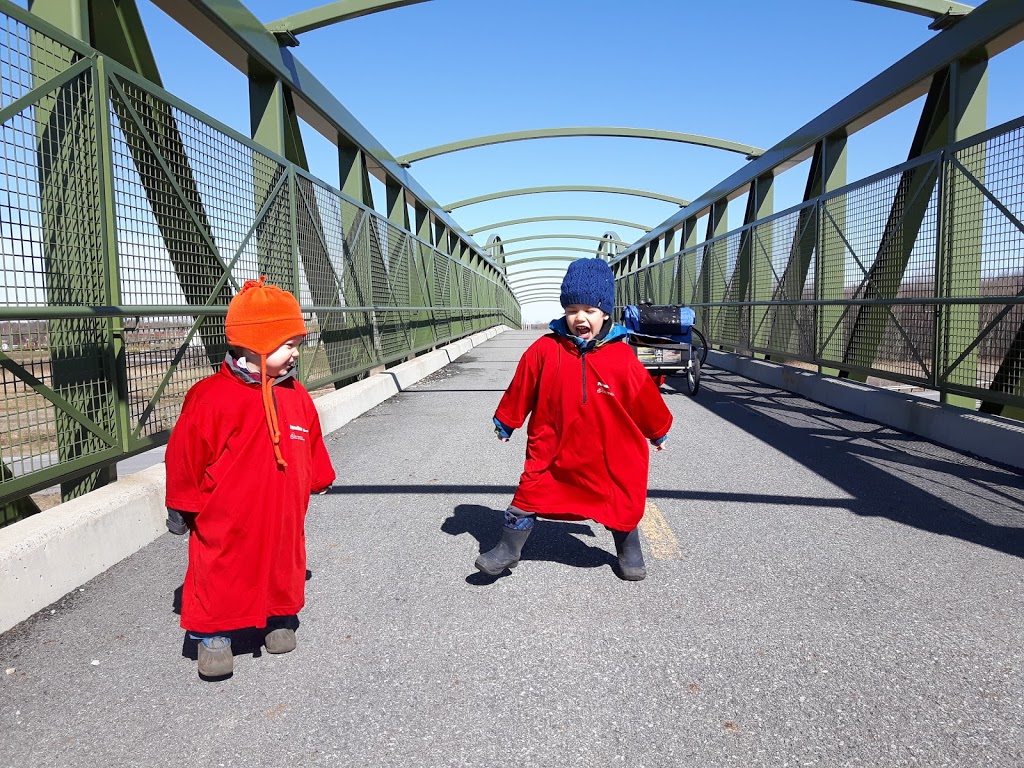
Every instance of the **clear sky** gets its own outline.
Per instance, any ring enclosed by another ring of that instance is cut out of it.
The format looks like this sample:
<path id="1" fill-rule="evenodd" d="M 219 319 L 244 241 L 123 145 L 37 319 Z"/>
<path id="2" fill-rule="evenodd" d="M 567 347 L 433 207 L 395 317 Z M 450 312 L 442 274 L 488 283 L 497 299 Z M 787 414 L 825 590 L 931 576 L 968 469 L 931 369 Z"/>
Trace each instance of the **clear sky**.
<path id="1" fill-rule="evenodd" d="M 660 129 L 707 135 L 767 149 L 935 35 L 926 17 L 850 0 L 633 0 L 629 3 L 606 0 L 432 0 L 305 33 L 293 53 L 390 152 L 399 155 L 459 139 L 525 129 L 594 125 Z M 411 174 L 440 203 L 513 188 L 555 185 L 600 185 L 645 189 L 692 200 L 746 163 L 743 155 L 670 142 L 619 138 L 556 138 L 479 148 L 413 163 Z M 138 0 L 166 89 L 241 132 L 249 134 L 248 92 L 244 78 L 147 1 Z M 608 217 L 656 226 L 679 209 L 674 204 L 630 196 L 587 193 L 547 193 L 496 200 L 456 210 L 453 216 L 466 231 L 494 222 L 530 216 L 575 215 Z M 919 100 L 850 139 L 849 180 L 855 180 L 905 160 L 921 106 Z M 1024 44 L 991 62 L 989 90 L 989 126 L 1024 113 L 1019 95 L 1024 77 Z M 484 231 L 474 237 L 481 246 L 493 230 L 505 239 L 540 234 L 601 235 L 610 230 L 631 243 L 641 231 L 602 223 L 556 221 Z M 305 128 L 304 135 L 312 172 L 335 186 L 338 182 L 335 151 L 324 138 Z M 327 0 L 249 0 L 245 4 L 264 23 L 322 4 Z M 778 211 L 800 202 L 807 164 L 782 175 L 775 190 Z M 546 320 L 562 312 L 556 301 L 524 305 L 524 321 Z M 508 247 L 595 247 L 594 241 L 560 239 L 513 244 Z M 731 227 L 741 223 L 742 210 L 730 210 Z M 586 254 L 557 251 L 557 255 L 578 257 Z M 548 273 L 557 288 L 558 273 Z"/>

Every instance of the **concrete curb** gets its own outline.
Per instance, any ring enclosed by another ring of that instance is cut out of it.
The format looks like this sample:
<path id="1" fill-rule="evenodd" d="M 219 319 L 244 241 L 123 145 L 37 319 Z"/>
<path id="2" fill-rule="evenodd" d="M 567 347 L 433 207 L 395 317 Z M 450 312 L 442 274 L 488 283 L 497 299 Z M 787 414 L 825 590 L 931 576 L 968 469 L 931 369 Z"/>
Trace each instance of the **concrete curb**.
<path id="1" fill-rule="evenodd" d="M 0 528 L 0 632 L 6 631 L 155 540 L 165 532 L 165 471 L 161 463 L 11 526 Z M 457 341 L 344 388 L 315 399 L 325 434 L 333 431 L 508 328 L 498 326 Z"/>
<path id="2" fill-rule="evenodd" d="M 759 382 L 801 395 L 809 399 L 927 439 L 946 446 L 1018 469 L 1024 469 L 1024 424 L 1015 420 L 975 413 L 961 408 L 818 373 L 755 358 L 743 357 L 711 350 L 708 357 L 709 364 Z"/>

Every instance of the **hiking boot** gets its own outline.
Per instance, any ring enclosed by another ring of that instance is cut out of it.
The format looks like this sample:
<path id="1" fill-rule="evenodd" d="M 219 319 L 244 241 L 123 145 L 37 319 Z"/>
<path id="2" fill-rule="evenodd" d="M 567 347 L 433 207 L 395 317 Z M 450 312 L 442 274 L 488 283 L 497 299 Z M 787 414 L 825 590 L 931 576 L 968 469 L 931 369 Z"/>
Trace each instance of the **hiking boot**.
<path id="1" fill-rule="evenodd" d="M 233 657 L 230 638 L 219 637 L 203 638 L 198 645 L 198 671 L 201 676 L 208 677 L 224 677 L 233 673 Z"/>
<path id="2" fill-rule="evenodd" d="M 296 645 L 296 636 L 294 630 L 287 628 L 279 628 L 271 631 L 265 637 L 265 647 L 268 653 L 277 654 L 288 653 L 295 649 Z"/>
<path id="3" fill-rule="evenodd" d="M 619 574 L 622 579 L 632 581 L 643 580 L 646 576 L 646 569 L 639 536 L 639 529 L 636 528 L 627 532 L 612 529 L 611 531 L 615 544 L 618 558 Z"/>

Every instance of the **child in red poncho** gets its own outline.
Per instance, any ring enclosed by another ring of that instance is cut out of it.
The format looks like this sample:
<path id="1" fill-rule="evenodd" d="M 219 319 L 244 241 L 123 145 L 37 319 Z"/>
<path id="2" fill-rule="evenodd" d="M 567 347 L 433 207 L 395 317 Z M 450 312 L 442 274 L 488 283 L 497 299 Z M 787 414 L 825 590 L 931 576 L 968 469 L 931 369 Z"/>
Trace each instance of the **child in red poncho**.
<path id="1" fill-rule="evenodd" d="M 190 532 L 188 564 L 182 591 L 181 625 L 198 643 L 198 672 L 206 678 L 232 674 L 233 660 L 229 631 L 251 627 L 266 628 L 265 645 L 269 653 L 284 653 L 295 649 L 296 616 L 304 603 L 306 564 L 304 524 L 310 493 L 325 491 L 336 477 L 322 437 L 318 414 L 309 393 L 295 378 L 294 368 L 306 330 L 302 312 L 293 295 L 261 280 L 248 280 L 229 305 L 225 329 L 230 350 L 218 372 L 195 384 L 188 392 L 166 450 L 168 528 Z"/>
<path id="2" fill-rule="evenodd" d="M 645 509 L 649 460 L 648 441 L 661 451 L 673 419 L 654 381 L 626 342 L 627 330 L 609 319 L 614 305 L 614 280 L 609 264 L 598 258 L 578 260 L 570 264 L 562 284 L 560 299 L 566 315 L 551 322 L 551 332 L 530 346 L 520 360 L 513 379 L 500 402 L 493 418 L 497 437 L 505 442 L 530 416 L 524 470 L 510 507 L 506 511 L 500 544 L 477 558 L 475 567 L 492 577 L 519 563 L 521 550 L 533 527 L 536 515 L 559 519 L 591 519 L 612 531 L 618 557 L 619 575 L 625 580 L 641 580 L 647 575 L 637 528 Z"/>

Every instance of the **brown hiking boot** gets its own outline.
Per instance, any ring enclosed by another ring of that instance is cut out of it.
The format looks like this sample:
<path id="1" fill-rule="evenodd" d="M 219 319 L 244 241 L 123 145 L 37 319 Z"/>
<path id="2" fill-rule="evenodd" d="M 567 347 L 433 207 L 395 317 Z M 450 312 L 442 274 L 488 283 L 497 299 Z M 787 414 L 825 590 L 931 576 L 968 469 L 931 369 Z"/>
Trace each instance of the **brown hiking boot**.
<path id="1" fill-rule="evenodd" d="M 201 676 L 208 677 L 224 677 L 233 673 L 233 656 L 229 639 L 224 637 L 212 637 L 200 641 L 198 645 L 198 671 Z"/>
<path id="2" fill-rule="evenodd" d="M 294 630 L 286 628 L 278 628 L 268 633 L 265 637 L 265 647 L 268 652 L 274 654 L 288 653 L 296 648 L 296 636 Z"/>

